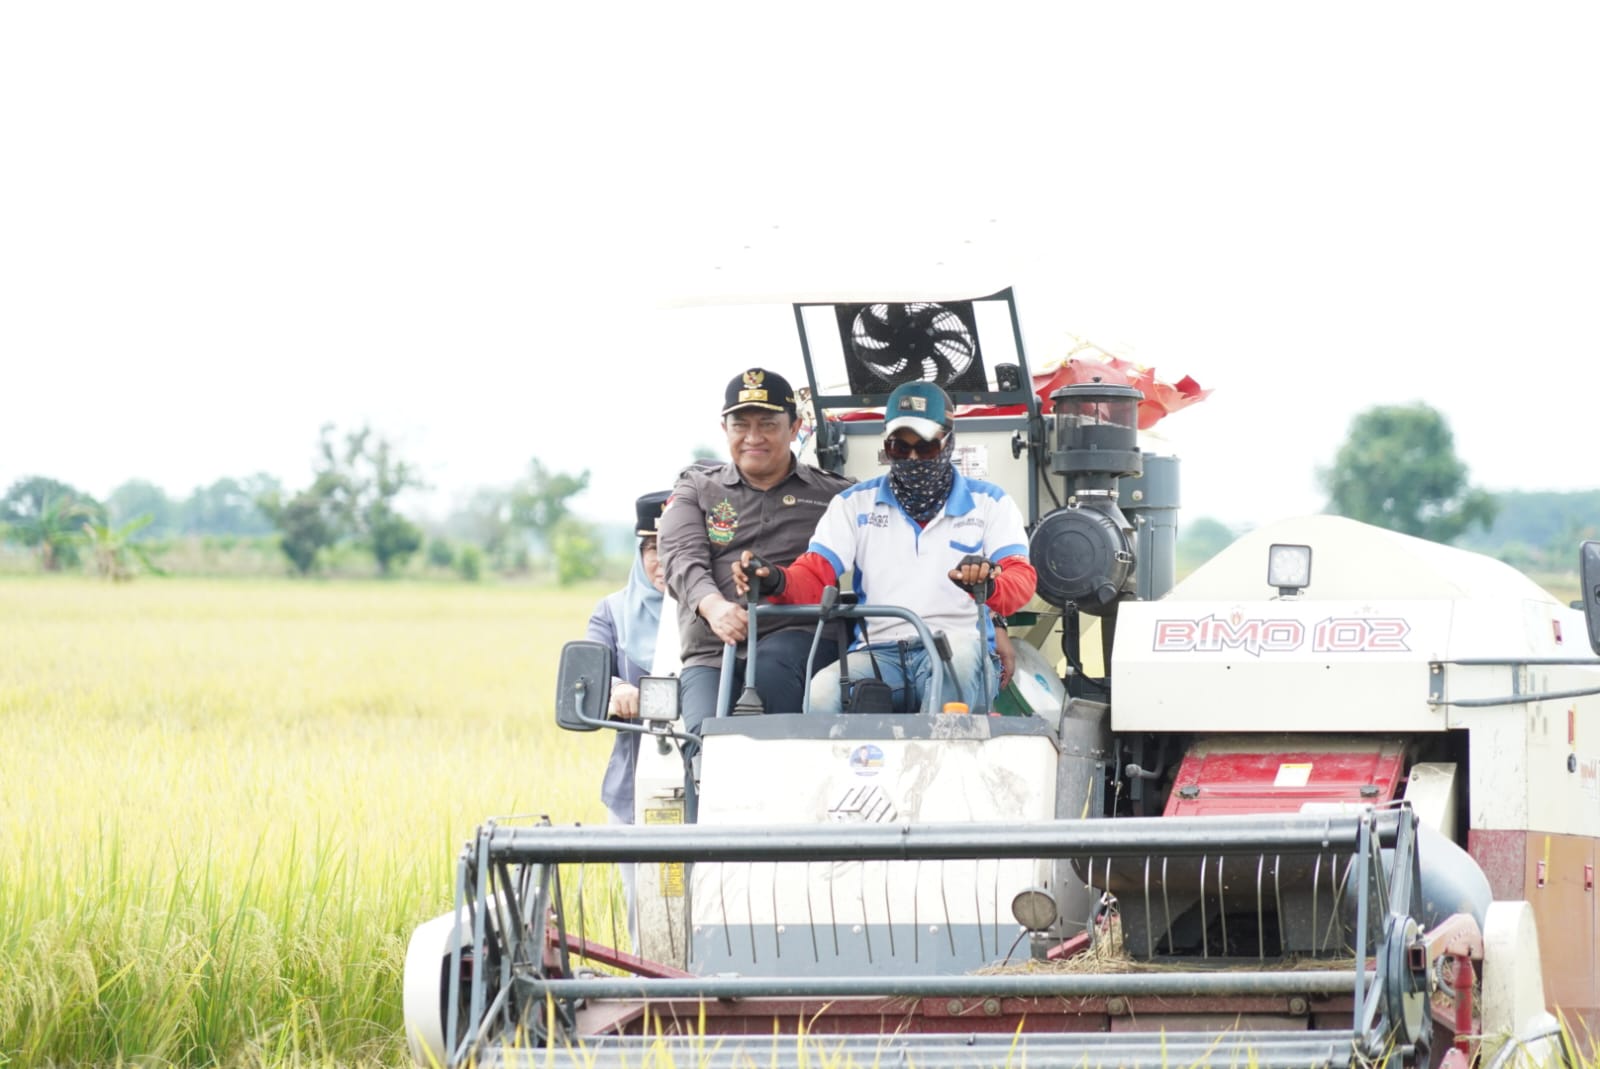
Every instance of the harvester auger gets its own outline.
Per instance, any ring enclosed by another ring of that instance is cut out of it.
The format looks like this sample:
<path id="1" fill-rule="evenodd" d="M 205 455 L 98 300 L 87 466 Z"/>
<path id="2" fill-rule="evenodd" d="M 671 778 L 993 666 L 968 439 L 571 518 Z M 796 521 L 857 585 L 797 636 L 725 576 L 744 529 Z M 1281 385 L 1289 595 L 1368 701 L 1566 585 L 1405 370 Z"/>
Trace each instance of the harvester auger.
<path id="1" fill-rule="evenodd" d="M 1582 613 L 1497 561 L 1329 516 L 1295 518 L 1245 535 L 1181 582 L 1174 582 L 1178 460 L 1139 448 L 1141 394 L 1111 365 L 1068 366 L 1036 379 L 1029 373 L 1009 291 L 978 300 L 795 306 L 816 423 L 808 444 L 819 462 L 858 477 L 875 473 L 883 397 L 903 378 L 936 375 L 956 399 L 960 462 L 1025 504 L 1041 602 L 1011 619 L 1018 669 L 990 716 L 916 712 L 820 716 L 789 709 L 739 716 L 728 671 L 717 715 L 692 737 L 678 727 L 676 680 L 661 662 L 641 687 L 641 723 L 606 722 L 610 651 L 582 642 L 564 649 L 555 712 L 563 728 L 641 731 L 637 825 L 578 828 L 516 818 L 487 822 L 462 853 L 455 910 L 420 927 L 407 954 L 406 1028 L 419 1064 L 747 1065 L 1449 1065 L 1572 1062 L 1600 1029 L 1595 868 L 1600 856 L 1600 542 L 1581 547 Z M 595 922 L 574 886 L 596 866 L 635 865 L 637 944 Z M 810 615 L 821 629 L 897 606 L 759 606 L 751 633 L 780 616 Z M 932 361 L 893 358 L 899 330 L 919 330 L 949 349 Z"/>

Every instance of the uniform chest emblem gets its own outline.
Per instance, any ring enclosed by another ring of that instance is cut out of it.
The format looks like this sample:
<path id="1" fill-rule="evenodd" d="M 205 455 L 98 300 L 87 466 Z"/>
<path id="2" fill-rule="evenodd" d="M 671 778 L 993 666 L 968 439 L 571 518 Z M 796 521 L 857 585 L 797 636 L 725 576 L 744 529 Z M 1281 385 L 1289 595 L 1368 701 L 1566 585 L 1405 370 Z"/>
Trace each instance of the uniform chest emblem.
<path id="1" fill-rule="evenodd" d="M 796 499 L 794 495 L 790 494 L 791 495 L 785 495 L 782 499 L 782 504 L 785 506 L 792 506 L 796 504 Z"/>
<path id="2" fill-rule="evenodd" d="M 718 544 L 727 544 L 731 542 L 738 527 L 738 511 L 725 499 L 708 513 L 706 525 L 709 540 Z"/>

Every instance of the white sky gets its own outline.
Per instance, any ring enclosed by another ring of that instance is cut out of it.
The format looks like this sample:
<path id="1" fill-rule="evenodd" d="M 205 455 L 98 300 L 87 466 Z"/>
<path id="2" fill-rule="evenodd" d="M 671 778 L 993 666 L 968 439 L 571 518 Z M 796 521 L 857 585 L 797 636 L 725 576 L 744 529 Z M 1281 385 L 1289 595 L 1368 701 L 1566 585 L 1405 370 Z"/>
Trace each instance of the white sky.
<path id="1" fill-rule="evenodd" d="M 306 485 L 319 426 L 370 423 L 422 469 L 441 513 L 458 490 L 512 481 L 531 459 L 594 475 L 579 512 L 625 522 L 635 495 L 666 484 L 697 443 L 721 447 L 716 415 L 726 379 L 752 363 L 800 376 L 792 318 L 786 304 L 659 308 L 724 298 L 1015 286 L 1032 363 L 1061 356 L 1068 331 L 1216 391 L 1162 426 L 1183 463 L 1186 512 L 1240 524 L 1322 507 L 1313 472 L 1331 461 L 1353 415 L 1372 404 L 1428 401 L 1447 415 L 1474 481 L 1491 489 L 1594 489 L 1600 478 L 1590 445 L 1600 366 L 1594 305 L 1600 290 L 1600 8 L 1584 4 L 1089 4 L 1048 12 L 1031 3 L 612 5 L 320 3 L 89 3 L 0 5 L 0 487 L 42 473 L 102 495 L 129 477 L 151 478 L 176 497 L 219 477 L 269 470 L 292 487 Z"/>

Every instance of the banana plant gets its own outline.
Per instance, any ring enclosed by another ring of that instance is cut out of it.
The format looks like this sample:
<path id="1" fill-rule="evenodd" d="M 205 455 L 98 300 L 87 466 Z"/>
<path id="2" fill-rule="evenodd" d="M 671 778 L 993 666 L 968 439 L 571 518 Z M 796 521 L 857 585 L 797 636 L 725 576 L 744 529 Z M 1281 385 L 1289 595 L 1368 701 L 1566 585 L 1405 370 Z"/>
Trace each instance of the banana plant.
<path id="1" fill-rule="evenodd" d="M 132 536 L 152 522 L 153 514 L 145 513 L 115 528 L 107 521 L 86 521 L 82 524 L 83 540 L 93 554 L 98 573 L 103 578 L 118 582 L 129 580 L 134 576 L 133 561 L 150 573 L 161 575 L 167 574 L 153 560 L 144 545 L 132 540 Z"/>
<path id="2" fill-rule="evenodd" d="M 95 510 L 71 495 L 51 495 L 43 498 L 33 512 L 15 512 L 6 532 L 8 539 L 37 550 L 43 570 L 53 572 L 78 563 L 77 547 L 84 539 L 75 526 L 95 516 Z"/>

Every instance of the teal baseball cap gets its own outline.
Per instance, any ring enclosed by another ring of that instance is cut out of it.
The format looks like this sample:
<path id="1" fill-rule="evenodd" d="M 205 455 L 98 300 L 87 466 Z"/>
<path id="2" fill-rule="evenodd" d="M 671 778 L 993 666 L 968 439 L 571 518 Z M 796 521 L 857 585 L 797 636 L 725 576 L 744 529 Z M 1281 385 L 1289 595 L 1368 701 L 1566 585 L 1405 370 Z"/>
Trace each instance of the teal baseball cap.
<path id="1" fill-rule="evenodd" d="M 887 399 L 885 415 L 885 434 L 891 434 L 903 428 L 911 430 L 924 440 L 932 441 L 951 428 L 953 405 L 947 393 L 933 382 L 916 381 L 896 386 Z"/>

